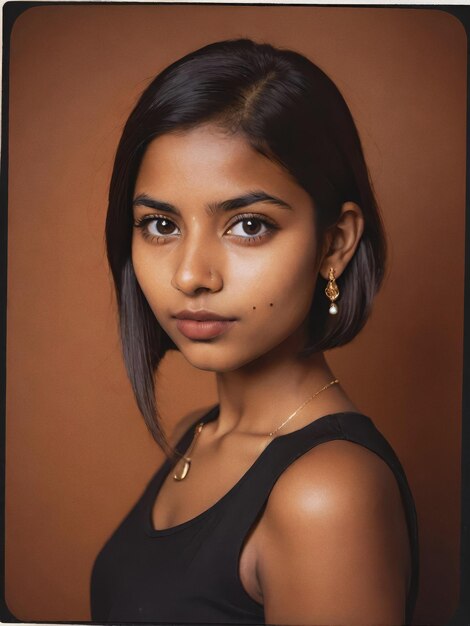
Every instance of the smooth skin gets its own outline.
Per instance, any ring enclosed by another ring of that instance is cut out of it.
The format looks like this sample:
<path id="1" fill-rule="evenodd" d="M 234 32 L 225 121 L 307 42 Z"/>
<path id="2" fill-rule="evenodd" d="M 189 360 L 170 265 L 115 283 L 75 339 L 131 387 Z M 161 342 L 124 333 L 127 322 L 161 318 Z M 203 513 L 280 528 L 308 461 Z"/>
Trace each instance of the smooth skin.
<path id="1" fill-rule="evenodd" d="M 318 246 L 314 207 L 309 196 L 283 168 L 253 150 L 243 137 L 208 123 L 188 131 L 168 134 L 153 140 L 145 153 L 135 186 L 132 258 L 137 279 L 158 321 L 188 361 L 197 368 L 215 372 L 220 406 L 219 418 L 204 427 L 193 453 L 191 470 L 184 482 L 166 478 L 153 509 L 154 527 L 167 528 L 191 519 L 214 504 L 238 481 L 272 439 L 268 435 L 307 398 L 335 377 L 321 352 L 302 360 L 296 355 L 306 340 L 306 320 L 319 272 L 326 279 L 331 266 L 339 278 L 356 250 L 365 225 L 360 207 L 351 202 L 344 203 L 339 220 Z M 403 508 L 395 477 L 384 461 L 364 447 L 345 441 L 331 441 L 313 448 L 290 465 L 275 484 L 264 511 L 244 544 L 239 563 L 240 580 L 247 594 L 264 605 L 266 623 L 277 624 L 397 625 L 404 622 L 405 601 L 410 573 L 409 544 Z M 218 337 L 203 341 L 186 338 L 178 329 L 174 315 L 185 309 L 195 311 L 205 309 L 234 320 L 229 329 Z M 319 395 L 277 434 L 284 435 L 330 413 L 358 410 L 338 384 Z M 204 411 L 184 419 L 174 434 L 175 441 Z"/>

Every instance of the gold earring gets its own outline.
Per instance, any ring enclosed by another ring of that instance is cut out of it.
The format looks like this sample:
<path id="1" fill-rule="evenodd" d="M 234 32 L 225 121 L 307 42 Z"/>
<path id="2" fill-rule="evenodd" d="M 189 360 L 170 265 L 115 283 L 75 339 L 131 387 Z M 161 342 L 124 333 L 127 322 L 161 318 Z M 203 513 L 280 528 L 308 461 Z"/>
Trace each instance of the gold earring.
<path id="1" fill-rule="evenodd" d="M 335 279 L 335 272 L 334 268 L 330 267 L 328 277 L 328 283 L 325 289 L 325 293 L 330 301 L 329 313 L 333 315 L 338 314 L 338 307 L 335 301 L 339 296 L 339 289 Z"/>

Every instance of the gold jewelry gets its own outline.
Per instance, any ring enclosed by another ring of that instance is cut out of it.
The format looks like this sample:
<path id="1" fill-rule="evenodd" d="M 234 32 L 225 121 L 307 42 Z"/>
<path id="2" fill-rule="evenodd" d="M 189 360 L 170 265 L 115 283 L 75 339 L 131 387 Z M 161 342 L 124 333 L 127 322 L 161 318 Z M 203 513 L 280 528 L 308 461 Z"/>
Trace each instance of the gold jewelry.
<path id="1" fill-rule="evenodd" d="M 202 422 L 197 425 L 193 439 L 188 449 L 183 457 L 180 462 L 182 461 L 182 467 L 180 472 L 176 472 L 173 476 L 174 480 L 180 481 L 184 479 L 187 475 L 189 471 L 191 464 L 191 459 L 190 455 L 197 439 L 205 423 Z"/>
<path id="2" fill-rule="evenodd" d="M 329 271 L 327 287 L 325 289 L 325 293 L 330 300 L 329 313 L 334 315 L 338 313 L 338 307 L 335 301 L 339 296 L 339 289 L 336 282 L 335 277 L 335 271 L 333 267 L 330 267 Z"/>
<path id="3" fill-rule="evenodd" d="M 302 409 L 311 401 L 318 395 L 329 387 L 340 382 L 337 378 L 328 383 L 319 390 L 300 405 L 282 424 L 273 431 L 269 433 L 270 438 L 279 430 L 284 426 Z"/>
<path id="4" fill-rule="evenodd" d="M 181 470 L 174 473 L 173 478 L 177 481 L 181 481 L 185 479 L 189 472 L 191 465 L 191 459 L 190 455 L 194 447 L 196 441 L 204 425 L 204 422 L 200 422 L 196 427 L 193 439 L 188 449 L 178 464 L 182 464 Z M 274 430 L 267 434 L 271 437 L 282 428 L 311 401 L 322 392 L 333 385 L 339 383 L 339 379 L 334 379 L 325 385 L 306 400 L 279 426 Z"/>

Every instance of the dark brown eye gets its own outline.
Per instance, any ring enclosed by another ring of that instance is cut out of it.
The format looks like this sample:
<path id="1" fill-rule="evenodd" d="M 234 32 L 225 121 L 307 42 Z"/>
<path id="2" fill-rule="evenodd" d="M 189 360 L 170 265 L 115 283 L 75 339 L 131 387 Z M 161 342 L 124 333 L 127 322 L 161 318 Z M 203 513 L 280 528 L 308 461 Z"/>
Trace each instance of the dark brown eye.
<path id="1" fill-rule="evenodd" d="M 165 216 L 151 215 L 146 215 L 134 221 L 134 227 L 141 229 L 142 237 L 162 243 L 166 239 L 170 240 L 181 235 L 181 231 L 175 222 Z"/>
<path id="2" fill-rule="evenodd" d="M 246 217 L 239 220 L 228 229 L 227 234 L 236 236 L 241 238 L 258 237 L 262 237 L 272 229 L 269 224 L 260 218 L 252 217 Z"/>
<path id="3" fill-rule="evenodd" d="M 244 232 L 249 235 L 254 235 L 258 234 L 261 229 L 262 225 L 261 221 L 253 218 L 249 218 L 242 221 L 242 227 Z"/>
<path id="4" fill-rule="evenodd" d="M 163 235 L 167 235 L 174 234 L 175 228 L 176 230 L 176 225 L 171 221 L 165 218 L 158 218 L 153 221 L 153 225 L 158 234 Z"/>

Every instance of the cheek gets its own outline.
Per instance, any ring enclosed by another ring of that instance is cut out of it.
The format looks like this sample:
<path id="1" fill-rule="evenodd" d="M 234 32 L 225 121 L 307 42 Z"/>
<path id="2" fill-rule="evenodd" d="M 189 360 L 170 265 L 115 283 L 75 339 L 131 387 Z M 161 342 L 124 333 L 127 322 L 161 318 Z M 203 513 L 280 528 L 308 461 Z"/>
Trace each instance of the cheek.
<path id="1" fill-rule="evenodd" d="M 303 321 L 308 313 L 313 296 L 315 286 L 317 270 L 315 263 L 315 251 L 309 246 L 300 247 L 303 252 L 299 253 L 299 246 L 289 247 L 278 251 L 268 258 L 258 259 L 254 256 L 239 260 L 233 269 L 231 283 L 240 287 L 245 309 L 253 320 L 257 320 L 270 324 L 271 329 L 277 325 L 294 325 Z"/>
<path id="2" fill-rule="evenodd" d="M 295 266 L 285 266 L 280 269 L 278 274 L 270 276 L 265 285 L 264 294 L 264 309 L 270 320 L 271 327 L 278 325 L 296 326 L 303 322 L 311 306 L 315 285 L 315 269 L 313 263 L 311 265 Z"/>
<path id="3" fill-rule="evenodd" d="M 132 247 L 132 261 L 137 281 L 143 293 L 155 315 L 157 315 L 160 307 L 162 306 L 166 299 L 165 295 L 170 284 L 170 280 L 167 276 L 164 265 L 160 264 L 156 268 L 156 261 L 153 255 L 143 246 L 136 242 Z"/>

